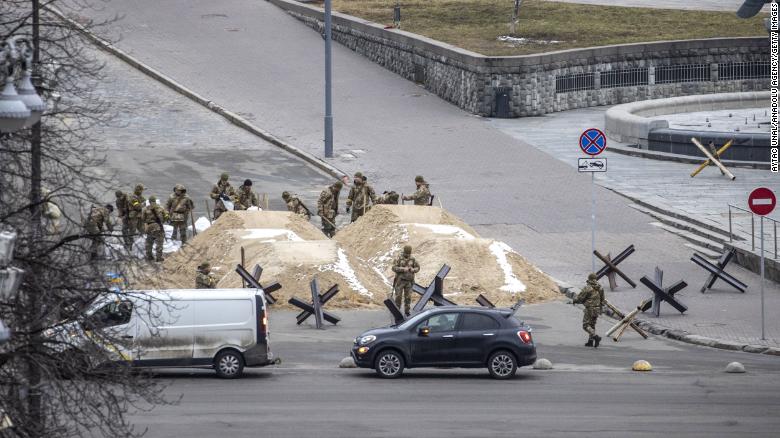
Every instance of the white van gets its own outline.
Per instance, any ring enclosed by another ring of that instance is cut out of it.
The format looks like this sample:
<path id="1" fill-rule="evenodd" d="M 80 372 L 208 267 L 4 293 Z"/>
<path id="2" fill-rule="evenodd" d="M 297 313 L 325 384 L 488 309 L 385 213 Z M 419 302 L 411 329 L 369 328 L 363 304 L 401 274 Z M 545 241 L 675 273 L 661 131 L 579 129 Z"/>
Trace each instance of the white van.
<path id="1" fill-rule="evenodd" d="M 262 291 L 255 289 L 172 289 L 159 291 L 130 291 L 108 294 L 96 300 L 87 312 L 83 326 L 62 327 L 72 340 L 75 332 L 88 335 L 91 330 L 110 332 L 111 339 L 120 340 L 105 348 L 119 360 L 130 363 L 136 367 L 213 367 L 221 378 L 235 378 L 241 376 L 244 367 L 258 367 L 277 363 L 269 347 L 269 333 L 265 299 Z"/>

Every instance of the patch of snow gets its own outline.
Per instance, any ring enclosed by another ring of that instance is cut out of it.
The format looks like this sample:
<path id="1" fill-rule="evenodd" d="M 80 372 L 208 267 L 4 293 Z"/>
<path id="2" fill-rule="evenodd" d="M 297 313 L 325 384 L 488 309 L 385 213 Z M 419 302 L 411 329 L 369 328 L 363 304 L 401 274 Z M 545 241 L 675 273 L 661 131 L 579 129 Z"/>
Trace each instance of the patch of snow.
<path id="1" fill-rule="evenodd" d="M 454 235 L 456 238 L 464 240 L 471 240 L 475 239 L 475 237 L 461 228 L 456 226 L 439 224 L 433 224 L 411 223 L 413 224 L 408 224 L 416 227 L 425 228 L 431 231 L 436 234 L 449 235 Z"/>
<path id="2" fill-rule="evenodd" d="M 506 35 L 497 37 L 498 41 L 507 43 L 513 46 L 532 44 L 541 44 L 543 45 L 548 44 L 557 44 L 561 42 L 556 40 L 539 40 L 520 37 L 516 37 Z"/>
<path id="3" fill-rule="evenodd" d="M 380 269 L 375 266 L 372 266 L 372 268 L 380 277 L 384 283 L 388 286 L 392 288 L 392 284 L 389 280 Z"/>
<path id="4" fill-rule="evenodd" d="M 506 243 L 498 241 L 494 241 L 489 248 L 491 252 L 495 257 L 505 276 L 505 285 L 500 288 L 500 290 L 512 293 L 524 292 L 526 290 L 526 286 L 514 275 L 512 267 L 507 258 L 507 253 L 515 253 Z"/>
<path id="5" fill-rule="evenodd" d="M 283 236 L 288 241 L 304 241 L 304 239 L 300 238 L 295 232 L 284 229 L 260 228 L 256 228 L 252 229 L 245 229 L 250 233 L 241 237 L 244 239 L 268 239 L 263 242 L 272 242 L 276 241 L 275 237 Z"/>
<path id="6" fill-rule="evenodd" d="M 351 286 L 352 289 L 365 296 L 371 297 L 374 295 L 366 289 L 360 282 L 355 272 L 351 266 L 344 250 L 340 248 L 338 250 L 338 259 L 335 263 L 319 266 L 318 269 L 320 272 L 331 271 L 339 274 L 346 279 L 347 283 Z"/>
<path id="7" fill-rule="evenodd" d="M 255 206 L 251 206 L 247 208 L 246 211 L 262 211 L 262 208 Z"/>

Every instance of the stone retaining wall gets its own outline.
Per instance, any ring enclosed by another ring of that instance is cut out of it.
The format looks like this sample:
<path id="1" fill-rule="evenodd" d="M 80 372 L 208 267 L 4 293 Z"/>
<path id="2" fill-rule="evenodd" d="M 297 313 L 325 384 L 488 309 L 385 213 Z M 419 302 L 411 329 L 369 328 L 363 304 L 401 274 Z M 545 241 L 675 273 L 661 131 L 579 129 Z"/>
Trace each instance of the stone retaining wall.
<path id="1" fill-rule="evenodd" d="M 385 29 L 381 25 L 344 14 L 333 12 L 333 36 L 334 40 L 405 78 L 422 84 L 433 93 L 469 112 L 484 116 L 516 117 L 541 115 L 547 113 L 585 107 L 616 104 L 648 99 L 706 93 L 764 90 L 769 88 L 769 38 L 728 38 L 632 44 L 568 50 L 535 55 L 500 57 L 486 56 L 401 30 Z M 291 0 L 268 0 L 311 27 L 322 32 L 323 10 Z"/>

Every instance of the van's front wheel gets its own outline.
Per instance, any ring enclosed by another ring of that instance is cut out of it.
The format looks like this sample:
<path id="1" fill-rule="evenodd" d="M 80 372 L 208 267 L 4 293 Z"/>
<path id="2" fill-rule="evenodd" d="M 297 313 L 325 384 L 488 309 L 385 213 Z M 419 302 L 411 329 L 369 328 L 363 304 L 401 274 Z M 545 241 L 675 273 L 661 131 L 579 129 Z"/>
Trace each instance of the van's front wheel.
<path id="1" fill-rule="evenodd" d="M 238 378 L 243 374 L 244 362 L 241 354 L 234 350 L 226 350 L 219 353 L 215 358 L 214 367 L 218 376 L 221 378 L 229 379 Z"/>

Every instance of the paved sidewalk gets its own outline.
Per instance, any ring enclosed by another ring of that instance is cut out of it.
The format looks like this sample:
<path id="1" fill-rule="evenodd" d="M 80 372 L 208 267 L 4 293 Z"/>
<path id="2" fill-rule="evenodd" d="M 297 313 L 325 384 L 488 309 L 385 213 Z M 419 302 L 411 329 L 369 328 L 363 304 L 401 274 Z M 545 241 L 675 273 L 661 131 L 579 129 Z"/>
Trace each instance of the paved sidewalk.
<path id="1" fill-rule="evenodd" d="M 330 161 L 346 171 L 364 170 L 378 190 L 411 191 L 415 174 L 424 174 L 444 206 L 473 225 L 482 235 L 504 240 L 547 273 L 573 284 L 581 284 L 590 268 L 590 181 L 571 167 L 528 143 L 499 131 L 492 122 L 470 115 L 338 44 L 334 48 L 334 89 L 335 133 L 338 158 Z M 241 114 L 279 136 L 319 156 L 322 149 L 322 37 L 266 2 L 245 0 L 218 3 L 202 0 L 155 2 L 148 0 L 125 2 L 107 1 L 105 15 L 121 14 L 125 17 L 118 28 L 123 37 L 118 46 L 215 102 Z M 665 309 L 670 324 L 681 324 L 700 335 L 718 334 L 712 327 L 723 327 L 729 339 L 753 339 L 758 332 L 755 282 L 746 271 L 736 270 L 735 275 L 751 283 L 750 292 L 726 313 L 723 309 L 732 303 L 711 298 L 725 296 L 724 292 L 700 297 L 695 288 L 706 276 L 689 261 L 691 252 L 681 239 L 648 224 L 652 219 L 627 207 L 628 200 L 606 189 L 598 187 L 599 211 L 598 248 L 615 253 L 633 242 L 639 251 L 623 265 L 632 278 L 651 273 L 655 264 L 663 267 L 669 280 L 685 278 L 693 284 L 682 296 L 692 309 L 685 317 L 675 317 Z M 635 305 L 650 292 L 643 289 L 613 294 L 620 307 Z M 780 320 L 771 318 L 770 338 L 780 339 Z M 777 291 L 769 291 L 769 309 L 778 309 Z M 578 131 L 587 126 L 580 122 L 571 128 Z M 191 44 L 195 38 L 204 44 Z"/>

